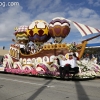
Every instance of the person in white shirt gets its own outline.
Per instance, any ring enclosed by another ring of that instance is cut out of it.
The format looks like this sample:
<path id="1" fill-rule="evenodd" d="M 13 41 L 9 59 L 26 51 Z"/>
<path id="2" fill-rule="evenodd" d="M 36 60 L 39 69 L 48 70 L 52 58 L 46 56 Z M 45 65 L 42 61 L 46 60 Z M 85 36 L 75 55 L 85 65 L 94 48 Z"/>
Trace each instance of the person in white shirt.
<path id="1" fill-rule="evenodd" d="M 63 79 L 64 79 L 64 66 L 65 66 L 67 61 L 65 57 L 62 57 L 61 61 L 60 59 L 60 65 L 59 69 L 60 73 L 60 78 Z"/>
<path id="2" fill-rule="evenodd" d="M 25 45 L 23 44 L 19 44 L 20 46 L 21 53 L 25 54 Z"/>

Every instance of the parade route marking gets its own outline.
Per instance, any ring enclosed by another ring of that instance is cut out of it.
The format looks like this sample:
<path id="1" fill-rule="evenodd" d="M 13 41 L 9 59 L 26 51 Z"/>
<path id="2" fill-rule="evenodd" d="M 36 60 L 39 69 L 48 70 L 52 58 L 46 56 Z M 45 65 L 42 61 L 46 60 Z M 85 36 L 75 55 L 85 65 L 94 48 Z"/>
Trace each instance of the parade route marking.
<path id="1" fill-rule="evenodd" d="M 40 84 L 31 82 L 27 82 L 14 79 L 12 79 L 4 78 L 0 77 L 0 80 L 3 80 L 16 82 L 28 84 L 40 86 L 48 87 L 52 88 L 56 86 L 48 85 Z"/>

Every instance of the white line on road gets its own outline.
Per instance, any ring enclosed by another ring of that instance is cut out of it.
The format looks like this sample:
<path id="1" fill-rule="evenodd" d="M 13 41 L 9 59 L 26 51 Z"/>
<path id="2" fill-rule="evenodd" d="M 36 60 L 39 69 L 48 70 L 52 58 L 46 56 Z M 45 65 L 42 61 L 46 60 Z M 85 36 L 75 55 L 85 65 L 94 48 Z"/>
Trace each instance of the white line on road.
<path id="1" fill-rule="evenodd" d="M 56 87 L 54 86 L 50 85 L 52 86 L 40 84 L 36 83 L 28 82 L 17 80 L 13 79 L 15 80 L 11 79 L 9 79 L 0 77 L 1 80 L 5 80 L 10 81 L 18 82 L 22 83 L 35 85 L 48 87 Z"/>

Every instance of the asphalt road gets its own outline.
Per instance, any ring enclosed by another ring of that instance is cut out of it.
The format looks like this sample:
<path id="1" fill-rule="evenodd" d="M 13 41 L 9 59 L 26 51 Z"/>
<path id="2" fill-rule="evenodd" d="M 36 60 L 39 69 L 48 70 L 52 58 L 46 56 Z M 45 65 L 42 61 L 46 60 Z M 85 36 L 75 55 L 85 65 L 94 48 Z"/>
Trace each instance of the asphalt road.
<path id="1" fill-rule="evenodd" d="M 64 81 L 55 79 L 51 79 L 28 76 L 21 76 L 17 75 L 9 74 L 0 73 L 0 100 L 100 100 L 100 79 L 89 80 L 81 81 L 71 81 L 73 80 L 67 81 L 68 80 Z"/>

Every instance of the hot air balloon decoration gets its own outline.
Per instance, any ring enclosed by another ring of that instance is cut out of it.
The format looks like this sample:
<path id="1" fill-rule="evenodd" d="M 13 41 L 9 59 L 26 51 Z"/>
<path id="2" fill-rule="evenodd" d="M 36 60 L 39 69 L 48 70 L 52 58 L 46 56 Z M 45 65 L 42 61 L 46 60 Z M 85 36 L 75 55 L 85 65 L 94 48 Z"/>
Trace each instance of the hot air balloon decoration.
<path id="1" fill-rule="evenodd" d="M 49 24 L 49 32 L 52 38 L 54 38 L 54 41 L 57 43 L 61 43 L 64 38 L 69 34 L 70 30 L 70 24 L 65 18 L 61 17 L 57 17 L 53 19 L 52 20 Z"/>
<path id="2" fill-rule="evenodd" d="M 33 42 L 34 43 L 39 47 L 45 42 L 46 42 L 51 38 L 49 34 L 48 23 L 46 21 L 42 20 L 37 20 L 33 21 L 29 26 L 29 29 L 27 31 L 28 37 L 29 35 L 29 40 Z"/>
<path id="3" fill-rule="evenodd" d="M 20 26 L 17 28 L 16 26 L 15 31 L 15 33 L 14 33 L 16 37 L 16 41 L 19 43 L 27 44 L 29 41 L 28 35 L 27 35 L 26 31 L 28 28 L 28 26 L 22 25 L 24 26 Z"/>

